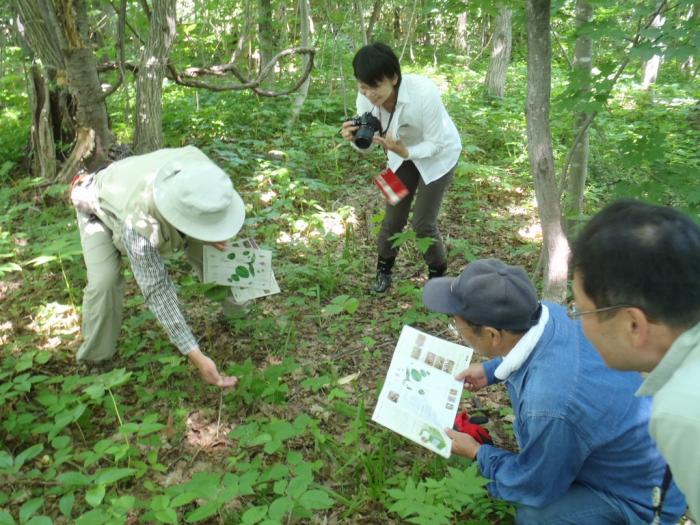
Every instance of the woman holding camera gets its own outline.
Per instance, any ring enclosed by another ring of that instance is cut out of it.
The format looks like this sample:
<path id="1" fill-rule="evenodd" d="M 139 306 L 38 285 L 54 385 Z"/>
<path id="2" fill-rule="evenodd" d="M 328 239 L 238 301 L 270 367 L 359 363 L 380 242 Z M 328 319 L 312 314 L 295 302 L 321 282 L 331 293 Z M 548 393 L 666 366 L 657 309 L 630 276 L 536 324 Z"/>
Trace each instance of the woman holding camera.
<path id="1" fill-rule="evenodd" d="M 444 194 L 452 180 L 461 149 L 461 141 L 458 131 L 442 103 L 439 91 L 431 80 L 422 76 L 409 74 L 402 77 L 398 58 L 390 47 L 380 42 L 361 47 L 353 59 L 354 74 L 358 82 L 357 111 L 363 123 L 367 122 L 371 130 L 373 121 L 364 114 L 369 113 L 378 119 L 377 129 L 372 142 L 383 147 L 388 157 L 388 167 L 403 184 L 408 192 L 397 204 L 387 202 L 385 215 L 377 241 L 378 259 L 376 279 L 371 291 L 385 293 L 391 285 L 391 273 L 399 249 L 392 246 L 392 236 L 402 231 L 408 220 L 411 204 L 415 199 L 412 226 L 418 238 L 432 238 L 433 242 L 424 254 L 429 278 L 443 276 L 447 267 L 446 251 L 436 224 Z M 351 120 L 344 123 L 341 132 L 343 137 L 352 143 L 360 126 Z M 365 145 L 360 141 L 352 144 L 359 151 L 366 151 L 357 146 Z"/>

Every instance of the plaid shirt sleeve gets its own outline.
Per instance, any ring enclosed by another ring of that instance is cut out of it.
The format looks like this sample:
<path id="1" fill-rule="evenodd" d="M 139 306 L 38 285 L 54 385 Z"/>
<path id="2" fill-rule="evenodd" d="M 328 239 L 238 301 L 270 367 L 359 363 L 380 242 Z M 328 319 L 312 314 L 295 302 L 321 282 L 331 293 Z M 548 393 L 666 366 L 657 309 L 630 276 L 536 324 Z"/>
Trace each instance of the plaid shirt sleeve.
<path id="1" fill-rule="evenodd" d="M 159 322 L 167 333 L 171 341 L 180 351 L 184 356 L 199 347 L 181 311 L 175 288 L 170 278 L 160 253 L 146 238 L 125 225 L 123 232 L 123 241 L 131 266 L 135 278 L 144 296 L 146 303 Z"/>

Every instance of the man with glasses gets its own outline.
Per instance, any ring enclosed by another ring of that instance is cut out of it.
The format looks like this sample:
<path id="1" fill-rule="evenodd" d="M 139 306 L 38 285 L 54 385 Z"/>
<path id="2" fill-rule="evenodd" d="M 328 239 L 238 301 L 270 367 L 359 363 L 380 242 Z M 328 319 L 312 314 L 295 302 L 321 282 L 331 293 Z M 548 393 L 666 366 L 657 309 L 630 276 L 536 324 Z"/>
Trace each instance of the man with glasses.
<path id="1" fill-rule="evenodd" d="M 647 431 L 651 402 L 633 395 L 642 382 L 639 374 L 619 372 L 608 368 L 583 334 L 580 324 L 569 318 L 564 307 L 548 302 L 539 303 L 534 287 L 523 269 L 494 259 L 471 262 L 457 278 L 435 278 L 426 283 L 423 299 L 427 309 L 451 315 L 462 338 L 479 353 L 489 358 L 485 363 L 473 364 L 456 376 L 472 391 L 500 382 L 506 385 L 516 419 L 512 427 L 520 448 L 518 453 L 487 444 L 480 444 L 468 434 L 447 430 L 452 440 L 452 452 L 477 460 L 482 475 L 491 480 L 487 488 L 494 497 L 513 502 L 517 507 L 516 523 L 531 525 L 556 524 L 649 524 L 655 511 L 651 495 L 663 474 L 665 465 Z M 685 501 L 676 487 L 671 484 L 659 523 L 676 524 L 685 508 Z"/>
<path id="2" fill-rule="evenodd" d="M 585 332 L 608 366 L 621 370 L 636 370 L 650 373 L 637 393 L 641 396 L 653 396 L 653 408 L 649 426 L 651 434 L 669 465 L 671 474 L 685 496 L 696 520 L 700 514 L 700 227 L 688 217 L 675 210 L 631 200 L 623 200 L 610 205 L 599 213 L 587 224 L 574 245 L 571 259 L 574 275 L 575 316 L 580 317 Z"/>

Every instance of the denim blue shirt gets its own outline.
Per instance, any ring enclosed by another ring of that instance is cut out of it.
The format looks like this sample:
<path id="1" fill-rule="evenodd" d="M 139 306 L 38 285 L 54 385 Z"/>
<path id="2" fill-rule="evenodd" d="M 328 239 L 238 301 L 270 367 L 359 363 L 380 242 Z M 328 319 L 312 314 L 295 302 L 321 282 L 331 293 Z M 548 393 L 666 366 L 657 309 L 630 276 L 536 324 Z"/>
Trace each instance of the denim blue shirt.
<path id="1" fill-rule="evenodd" d="M 564 494 L 575 481 L 613 495 L 624 501 L 641 517 L 650 522 L 653 514 L 652 489 L 662 482 L 665 464 L 648 433 L 651 402 L 649 398 L 634 397 L 642 381 L 640 374 L 633 372 L 621 372 L 607 368 L 597 352 L 584 336 L 580 323 L 570 320 L 562 306 L 547 303 L 551 315 L 540 340 L 524 364 L 505 381 L 515 416 L 513 428 L 521 452 L 513 453 L 490 445 L 482 445 L 476 458 L 483 476 L 492 480 L 487 489 L 495 497 L 519 504 L 537 507 L 545 506 Z M 676 523 L 686 508 L 685 500 L 673 483 L 664 502 L 663 522 Z M 489 384 L 498 382 L 493 373 L 502 359 L 497 358 L 484 363 Z"/>

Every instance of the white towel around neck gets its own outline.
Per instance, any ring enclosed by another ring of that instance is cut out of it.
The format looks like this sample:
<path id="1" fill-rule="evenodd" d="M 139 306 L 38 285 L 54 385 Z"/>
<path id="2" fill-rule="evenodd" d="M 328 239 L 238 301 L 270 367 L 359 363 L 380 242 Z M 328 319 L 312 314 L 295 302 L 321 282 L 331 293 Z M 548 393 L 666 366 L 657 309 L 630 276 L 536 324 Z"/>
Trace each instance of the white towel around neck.
<path id="1" fill-rule="evenodd" d="M 539 341 L 544 331 L 546 325 L 549 319 L 549 309 L 542 303 L 542 311 L 538 323 L 528 330 L 508 354 L 504 356 L 502 361 L 496 369 L 495 373 L 496 379 L 505 380 L 513 373 L 518 370 L 530 355 Z"/>

